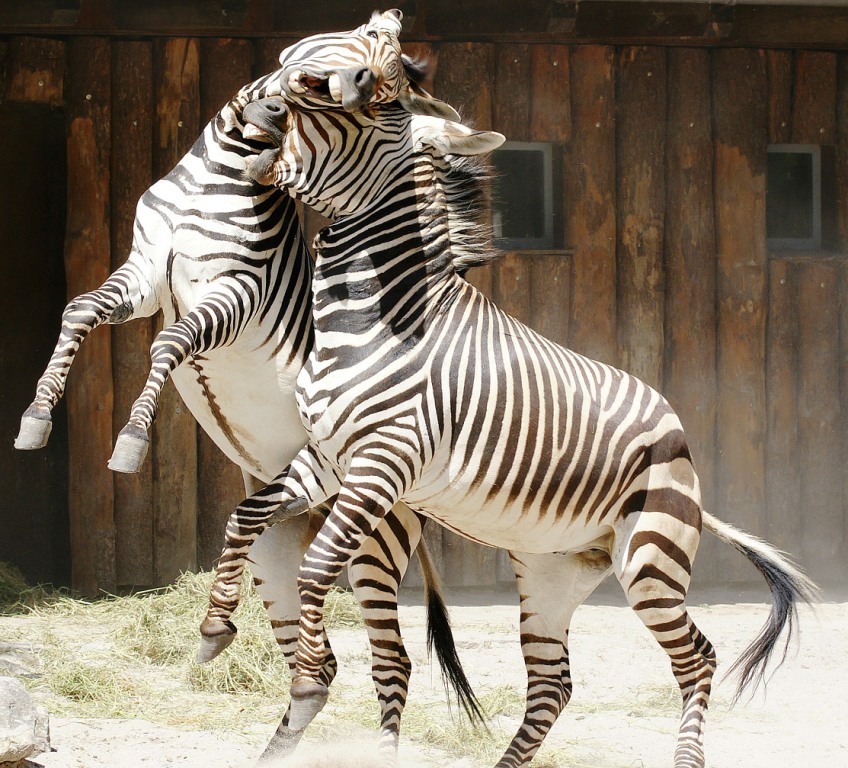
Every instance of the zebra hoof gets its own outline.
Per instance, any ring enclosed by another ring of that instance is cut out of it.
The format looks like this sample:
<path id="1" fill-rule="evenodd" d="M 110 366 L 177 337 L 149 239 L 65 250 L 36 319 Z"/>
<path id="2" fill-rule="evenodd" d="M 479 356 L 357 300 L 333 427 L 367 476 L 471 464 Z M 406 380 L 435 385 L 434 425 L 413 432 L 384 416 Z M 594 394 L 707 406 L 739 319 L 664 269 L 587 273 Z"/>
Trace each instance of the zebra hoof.
<path id="1" fill-rule="evenodd" d="M 117 438 L 112 455 L 108 463 L 108 468 L 114 471 L 122 473 L 136 473 L 140 470 L 149 446 L 149 438 L 145 435 L 127 434 L 122 431 Z"/>
<path id="2" fill-rule="evenodd" d="M 307 678 L 296 678 L 291 687 L 291 698 L 289 708 L 289 728 L 295 731 L 301 731 L 307 727 L 324 706 L 328 698 L 329 692 L 327 686 Z"/>
<path id="3" fill-rule="evenodd" d="M 196 663 L 205 663 L 215 658 L 229 646 L 236 637 L 237 629 L 233 623 L 206 619 L 201 626 L 201 642 L 195 658 Z"/>
<path id="4" fill-rule="evenodd" d="M 52 429 L 52 420 L 45 419 L 24 415 L 21 420 L 21 424 L 19 432 L 14 443 L 14 447 L 19 450 L 33 450 L 43 448 L 47 444 L 50 433 Z"/>

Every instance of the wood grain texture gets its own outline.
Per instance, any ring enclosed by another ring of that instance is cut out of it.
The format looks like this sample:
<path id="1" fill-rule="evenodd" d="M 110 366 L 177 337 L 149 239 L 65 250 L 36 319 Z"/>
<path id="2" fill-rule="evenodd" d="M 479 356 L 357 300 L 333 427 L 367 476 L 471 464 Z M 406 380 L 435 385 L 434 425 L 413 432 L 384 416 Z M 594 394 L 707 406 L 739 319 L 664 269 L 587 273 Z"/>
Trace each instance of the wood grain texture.
<path id="1" fill-rule="evenodd" d="M 63 41 L 41 38 L 18 37 L 10 40 L 6 47 L 6 51 L 2 95 L 3 101 L 10 102 L 17 101 L 43 103 L 58 107 L 64 103 L 64 85 L 66 46 Z"/>
<path id="2" fill-rule="evenodd" d="M 836 140 L 837 57 L 834 53 L 810 51 L 798 51 L 795 57 L 795 72 L 793 92 L 792 143 L 833 144 Z"/>
<path id="3" fill-rule="evenodd" d="M 131 247 L 136 206 L 139 198 L 153 181 L 152 163 L 153 112 L 152 45 L 143 41 L 117 41 L 112 44 L 112 95 L 111 212 L 111 267 L 113 271 L 125 262 Z M 137 474 L 114 473 L 117 576 L 119 586 L 153 587 L 153 490 L 151 461 L 145 461 Z M 113 434 L 117 435 L 128 419 L 133 403 L 143 389 L 150 366 L 149 349 L 153 339 L 153 321 L 149 318 L 140 318 L 112 328 L 112 371 L 114 382 Z"/>
<path id="4" fill-rule="evenodd" d="M 617 225 L 617 322 L 618 362 L 626 370 L 654 387 L 661 387 L 663 370 L 665 274 L 663 255 L 665 196 L 664 152 L 666 139 L 665 120 L 657 118 L 666 114 L 666 73 L 664 48 L 622 48 L 618 56 L 617 113 Z"/>
<path id="5" fill-rule="evenodd" d="M 717 508 L 730 521 L 753 533 L 761 533 L 765 523 L 765 345 L 767 254 L 765 246 L 765 172 L 768 125 L 767 80 L 765 54 L 744 48 L 712 51 L 712 102 L 715 131 L 715 211 L 718 279 L 718 384 L 717 437 L 720 446 L 717 479 Z M 720 563 L 726 582 L 750 580 L 753 570 L 726 546 L 720 550 Z"/>
<path id="6" fill-rule="evenodd" d="M 709 52 L 698 49 L 676 48 L 667 52 L 667 99 L 665 237 L 665 363 L 663 392 L 680 415 L 700 479 L 703 502 L 707 509 L 715 509 L 716 365 L 716 268 L 714 217 L 712 121 L 710 105 L 710 71 Z M 714 580 L 716 540 L 704 537 L 696 564 L 701 579 Z"/>
<path id="7" fill-rule="evenodd" d="M 792 134 L 792 96 L 794 61 L 793 51 L 769 50 L 767 56 L 769 91 L 769 144 L 790 143 Z"/>
<path id="8" fill-rule="evenodd" d="M 65 398 L 68 409 L 69 450 L 69 511 L 71 523 L 72 585 L 75 590 L 90 595 L 116 588 L 114 500 L 113 477 L 103 466 L 111 453 L 113 402 L 111 336 L 107 327 L 91 335 L 82 347 L 69 380 Z M 69 298 L 99 286 L 110 274 L 109 195 L 110 173 L 110 46 L 108 40 L 97 38 L 79 38 L 68 42 L 68 66 L 70 74 L 67 82 L 68 164 L 67 230 L 65 258 Z"/>
<path id="9" fill-rule="evenodd" d="M 182 571 L 196 568 L 197 506 L 197 446 L 195 421 L 169 381 L 163 389 L 151 438 L 151 453 L 154 488 L 154 579 L 157 584 L 170 583 Z M 155 175 L 161 176 L 170 171 L 192 144 L 200 131 L 199 110 L 199 43 L 196 39 L 173 38 L 156 42 L 154 49 L 155 94 L 154 163 Z"/>
<path id="10" fill-rule="evenodd" d="M 582 46 L 571 50 L 571 80 L 573 137 L 564 154 L 563 186 L 564 192 L 566 247 L 573 250 L 572 292 L 570 326 L 571 345 L 577 352 L 611 364 L 616 364 L 616 252 L 615 111 L 615 68 L 614 49 L 604 46 Z"/>

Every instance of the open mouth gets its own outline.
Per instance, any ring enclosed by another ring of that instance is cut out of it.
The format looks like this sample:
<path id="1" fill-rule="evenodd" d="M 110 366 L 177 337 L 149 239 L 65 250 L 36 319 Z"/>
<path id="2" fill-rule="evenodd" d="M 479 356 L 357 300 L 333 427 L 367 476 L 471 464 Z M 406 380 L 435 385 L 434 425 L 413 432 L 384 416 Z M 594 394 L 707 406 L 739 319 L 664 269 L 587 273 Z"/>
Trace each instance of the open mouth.
<path id="1" fill-rule="evenodd" d="M 291 93 L 301 95 L 306 95 L 338 103 L 342 102 L 342 92 L 341 83 L 338 75 L 334 73 L 327 76 L 314 75 L 301 70 L 295 70 L 289 74 L 287 85 Z"/>
<path id="2" fill-rule="evenodd" d="M 243 136 L 244 138 L 265 140 L 271 142 L 272 138 L 265 130 L 254 124 L 249 122 L 246 122 L 243 129 Z"/>

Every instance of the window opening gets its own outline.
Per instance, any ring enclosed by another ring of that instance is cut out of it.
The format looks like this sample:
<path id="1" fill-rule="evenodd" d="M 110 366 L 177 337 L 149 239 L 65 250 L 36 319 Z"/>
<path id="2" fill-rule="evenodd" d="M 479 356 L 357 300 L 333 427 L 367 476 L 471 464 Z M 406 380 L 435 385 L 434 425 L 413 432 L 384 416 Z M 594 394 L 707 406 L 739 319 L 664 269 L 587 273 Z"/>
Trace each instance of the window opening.
<path id="1" fill-rule="evenodd" d="M 495 174 L 493 194 L 493 227 L 496 246 L 505 250 L 545 250 L 554 248 L 552 144 L 543 142 L 506 142 L 491 155 Z"/>

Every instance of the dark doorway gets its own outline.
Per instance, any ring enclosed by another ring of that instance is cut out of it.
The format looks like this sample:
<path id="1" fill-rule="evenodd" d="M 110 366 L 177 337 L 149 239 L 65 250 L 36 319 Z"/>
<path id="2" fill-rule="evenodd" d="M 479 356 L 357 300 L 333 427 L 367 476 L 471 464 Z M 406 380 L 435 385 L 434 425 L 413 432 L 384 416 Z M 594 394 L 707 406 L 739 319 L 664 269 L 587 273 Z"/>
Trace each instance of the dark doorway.
<path id="1" fill-rule="evenodd" d="M 44 105 L 21 103 L 0 103 L 0 133 L 5 137 L 0 152 L 0 380 L 3 394 L 0 418 L 0 560 L 16 565 L 31 582 L 68 585 L 70 576 L 70 555 L 67 496 L 67 416 L 62 404 L 55 410 L 53 428 L 47 448 L 36 451 L 17 451 L 12 447 L 22 413 L 34 398 L 36 381 L 43 371 L 57 338 L 66 290 L 63 257 L 66 199 L 66 144 L 63 112 Z"/>

